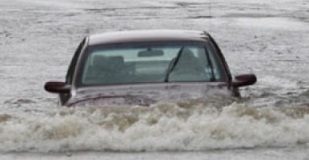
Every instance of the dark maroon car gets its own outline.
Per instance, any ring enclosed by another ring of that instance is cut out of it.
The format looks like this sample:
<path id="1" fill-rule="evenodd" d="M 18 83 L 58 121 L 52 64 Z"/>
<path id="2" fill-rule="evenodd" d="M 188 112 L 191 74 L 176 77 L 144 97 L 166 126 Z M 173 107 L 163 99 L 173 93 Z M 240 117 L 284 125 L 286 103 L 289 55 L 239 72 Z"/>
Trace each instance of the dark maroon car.
<path id="1" fill-rule="evenodd" d="M 207 32 L 176 30 L 150 30 L 146 31 L 137 31 L 115 32 L 88 36 L 81 42 L 74 55 L 68 70 L 65 82 L 46 82 L 45 89 L 50 92 L 60 94 L 60 104 L 67 106 L 72 106 L 89 104 L 108 105 L 149 105 L 161 101 L 175 101 L 189 99 L 204 98 L 211 94 L 219 92 L 231 96 L 240 97 L 238 88 L 244 86 L 256 83 L 256 76 L 252 74 L 246 74 L 237 76 L 233 79 L 231 75 L 227 64 L 218 46 L 211 36 Z"/>

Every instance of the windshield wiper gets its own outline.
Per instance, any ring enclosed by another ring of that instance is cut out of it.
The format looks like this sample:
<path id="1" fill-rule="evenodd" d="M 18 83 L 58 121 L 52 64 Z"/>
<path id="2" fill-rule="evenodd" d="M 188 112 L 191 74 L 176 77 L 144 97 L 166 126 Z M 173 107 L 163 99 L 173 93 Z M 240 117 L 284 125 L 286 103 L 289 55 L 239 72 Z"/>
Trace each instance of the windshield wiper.
<path id="1" fill-rule="evenodd" d="M 168 82 L 170 73 L 173 71 L 179 60 L 183 51 L 184 47 L 184 45 L 179 51 L 177 54 L 177 55 L 174 61 L 172 60 L 169 65 L 167 71 L 166 76 L 165 74 L 164 82 Z"/>

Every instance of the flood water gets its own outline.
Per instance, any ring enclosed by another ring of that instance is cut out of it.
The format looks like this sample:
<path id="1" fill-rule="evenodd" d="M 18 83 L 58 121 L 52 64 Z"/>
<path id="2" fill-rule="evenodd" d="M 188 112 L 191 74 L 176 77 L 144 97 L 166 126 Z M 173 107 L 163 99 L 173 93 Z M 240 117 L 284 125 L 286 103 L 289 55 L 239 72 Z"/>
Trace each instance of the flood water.
<path id="1" fill-rule="evenodd" d="M 296 159 L 309 160 L 309 0 L 277 0 L 273 1 L 235 0 L 228 1 L 198 0 L 187 1 L 183 0 L 158 0 L 154 1 L 122 0 L 113 1 L 85 0 L 1 0 L 0 5 L 0 129 L 0 159 L 136 159 L 288 159 Z M 241 89 L 243 99 L 222 99 L 209 103 L 188 102 L 184 103 L 159 103 L 147 108 L 138 106 L 127 107 L 81 108 L 70 108 L 60 107 L 57 103 L 57 96 L 44 91 L 43 86 L 46 81 L 53 80 L 63 81 L 67 68 L 75 49 L 84 36 L 108 31 L 131 30 L 137 29 L 173 29 L 206 30 L 213 36 L 221 48 L 231 69 L 233 75 L 244 73 L 255 73 L 258 78 L 258 84 Z"/>

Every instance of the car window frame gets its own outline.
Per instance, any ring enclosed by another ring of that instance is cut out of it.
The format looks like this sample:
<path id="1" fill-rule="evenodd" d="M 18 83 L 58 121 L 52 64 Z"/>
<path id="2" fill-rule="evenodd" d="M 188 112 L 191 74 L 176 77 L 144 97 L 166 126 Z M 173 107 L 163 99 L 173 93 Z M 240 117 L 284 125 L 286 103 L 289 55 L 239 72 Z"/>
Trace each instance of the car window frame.
<path id="1" fill-rule="evenodd" d="M 221 63 L 220 66 L 224 67 L 221 69 L 223 69 L 222 73 L 224 74 L 222 78 L 224 78 L 226 83 L 229 85 L 231 84 L 232 78 L 231 71 L 230 73 L 229 67 L 223 54 L 220 48 L 216 42 L 211 35 L 207 34 L 207 38 L 208 36 L 209 42 L 208 40 L 210 47 L 217 53 L 214 56 L 219 59 L 219 63 Z"/>
<path id="2" fill-rule="evenodd" d="M 81 53 L 82 53 L 82 51 L 86 44 L 86 38 L 84 38 L 80 43 L 75 51 L 75 52 L 72 59 L 70 64 L 68 68 L 65 80 L 65 83 L 71 85 L 73 84 L 74 77 L 75 71 L 77 65 L 78 59 L 79 58 Z"/>
<path id="3" fill-rule="evenodd" d="M 226 75 L 225 71 L 225 66 L 222 66 L 222 69 L 224 69 L 220 72 L 224 72 L 221 79 L 215 79 L 215 81 L 189 81 L 169 82 L 141 82 L 135 83 L 115 84 L 102 84 L 86 85 L 82 84 L 82 76 L 87 58 L 88 54 L 90 54 L 89 51 L 91 47 L 96 47 L 94 46 L 86 45 L 88 46 L 84 49 L 83 54 L 80 55 L 80 60 L 78 61 L 77 70 L 77 74 L 76 72 L 74 83 L 75 81 L 75 87 L 78 88 L 88 87 L 105 86 L 109 86 L 126 85 L 145 84 L 150 84 L 177 83 L 196 83 L 200 82 L 211 83 L 226 82 L 227 77 L 224 75 Z M 210 40 L 200 41 L 186 41 L 180 40 L 182 41 L 156 41 L 146 42 L 149 43 L 167 43 L 172 42 L 195 43 L 202 43 L 205 48 L 211 46 L 210 44 L 207 45 L 206 43 L 210 43 Z M 224 63 L 221 58 L 216 58 L 219 64 L 217 65 L 223 65 Z M 115 45 L 124 44 L 122 43 L 113 43 L 111 44 L 99 44 L 102 45 L 107 45 L 107 46 L 111 45 Z M 219 57 L 217 51 L 218 50 L 214 50 L 214 56 Z M 128 42 L 131 43 L 142 43 L 140 42 Z M 207 58 L 208 51 L 205 52 L 206 55 L 205 55 Z"/>

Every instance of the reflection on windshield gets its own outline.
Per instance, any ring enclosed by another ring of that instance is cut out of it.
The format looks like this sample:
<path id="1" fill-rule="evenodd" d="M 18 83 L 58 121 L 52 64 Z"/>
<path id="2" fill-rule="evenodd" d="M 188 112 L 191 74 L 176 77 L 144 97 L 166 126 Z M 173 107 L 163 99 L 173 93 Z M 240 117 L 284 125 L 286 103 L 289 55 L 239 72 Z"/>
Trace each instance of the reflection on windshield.
<path id="1" fill-rule="evenodd" d="M 165 44 L 141 45 L 135 45 L 100 47 L 95 47 L 89 51 L 85 64 L 82 76 L 82 85 L 89 85 L 119 84 L 134 83 L 170 82 L 180 82 L 213 81 L 220 78 L 221 73 L 217 68 L 218 63 L 214 61 L 214 58 L 208 58 L 211 56 L 203 44 L 186 43 L 174 44 Z"/>

